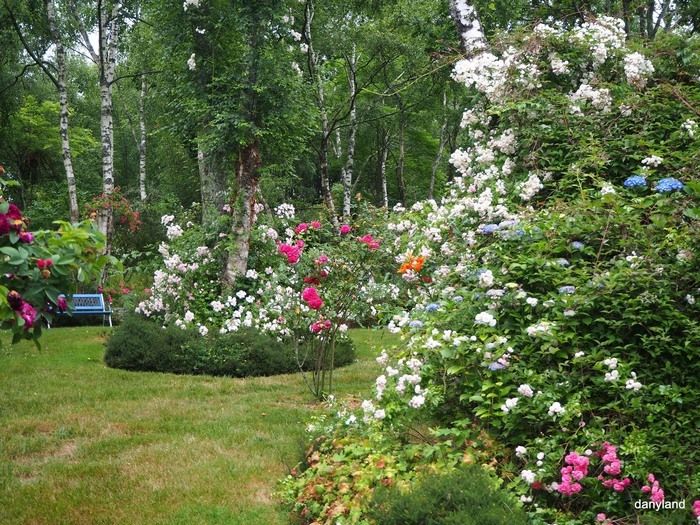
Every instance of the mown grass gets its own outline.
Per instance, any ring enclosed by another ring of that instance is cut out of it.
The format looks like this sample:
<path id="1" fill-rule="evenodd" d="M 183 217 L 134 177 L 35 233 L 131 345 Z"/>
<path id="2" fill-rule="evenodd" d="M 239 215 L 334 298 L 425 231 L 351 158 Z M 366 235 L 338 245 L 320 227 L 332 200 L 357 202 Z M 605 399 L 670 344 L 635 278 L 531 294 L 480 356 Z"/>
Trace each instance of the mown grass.
<path id="1" fill-rule="evenodd" d="M 45 332 L 42 351 L 29 344 L 9 346 L 6 339 L 0 351 L 0 524 L 145 524 L 228 524 L 287 524 L 287 516 L 274 499 L 275 484 L 301 458 L 304 422 L 317 409 L 299 374 L 261 378 L 237 379 L 119 371 L 107 368 L 102 361 L 105 332 L 104 328 L 59 328 Z M 367 395 L 377 371 L 375 346 L 396 342 L 384 333 L 358 329 L 352 333 L 358 347 L 358 362 L 336 372 L 337 394 L 341 397 Z"/>

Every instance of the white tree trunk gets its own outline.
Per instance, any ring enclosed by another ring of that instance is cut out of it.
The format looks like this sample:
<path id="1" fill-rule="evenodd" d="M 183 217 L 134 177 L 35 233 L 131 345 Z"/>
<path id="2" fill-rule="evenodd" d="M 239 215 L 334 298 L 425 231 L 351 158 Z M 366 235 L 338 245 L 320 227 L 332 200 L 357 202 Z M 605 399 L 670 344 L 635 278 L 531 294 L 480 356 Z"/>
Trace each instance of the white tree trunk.
<path id="1" fill-rule="evenodd" d="M 115 77 L 116 59 L 118 36 L 118 17 L 120 6 L 119 1 L 115 1 L 110 9 L 100 2 L 99 33 L 99 52 L 100 80 L 101 116 L 100 120 L 102 159 L 103 195 L 108 204 L 100 208 L 98 212 L 97 223 L 99 230 L 106 236 L 106 253 L 111 253 L 111 240 L 113 228 L 113 209 L 109 200 L 114 191 L 114 144 L 113 121 L 113 103 L 112 90 Z"/>
<path id="2" fill-rule="evenodd" d="M 351 108 L 349 117 L 350 119 L 350 129 L 348 143 L 348 154 L 346 162 L 341 174 L 343 186 L 343 215 L 346 219 L 350 217 L 351 213 L 351 206 L 354 160 L 356 138 L 357 126 L 357 119 L 356 102 L 357 92 L 356 65 L 357 61 L 355 44 L 353 44 L 352 54 L 348 62 L 348 77 L 350 93 L 350 100 Z"/>
<path id="3" fill-rule="evenodd" d="M 147 201 L 146 180 L 146 134 L 145 111 L 145 99 L 147 90 L 147 86 L 145 76 L 141 76 L 141 88 L 139 102 L 139 119 L 140 129 L 139 152 L 139 183 L 140 201 Z"/>
<path id="4" fill-rule="evenodd" d="M 468 54 L 482 50 L 486 48 L 486 39 L 481 25 L 478 19 L 478 14 L 475 7 L 468 0 L 450 0 L 450 14 L 454 21 L 458 32 L 463 49 Z"/>
<path id="5" fill-rule="evenodd" d="M 60 115 L 60 131 L 64 169 L 65 169 L 69 198 L 70 221 L 76 224 L 79 220 L 79 211 L 77 199 L 77 191 L 69 139 L 69 119 L 68 96 L 66 82 L 66 55 L 58 27 L 54 0 L 47 0 L 46 5 L 47 16 L 52 39 L 56 49 L 57 85 L 59 95 Z"/>
<path id="6" fill-rule="evenodd" d="M 388 195 L 388 191 L 386 173 L 386 166 L 388 155 L 388 133 L 382 137 L 381 151 L 380 158 L 380 175 L 382 190 L 382 205 L 387 211 L 389 206 Z"/>

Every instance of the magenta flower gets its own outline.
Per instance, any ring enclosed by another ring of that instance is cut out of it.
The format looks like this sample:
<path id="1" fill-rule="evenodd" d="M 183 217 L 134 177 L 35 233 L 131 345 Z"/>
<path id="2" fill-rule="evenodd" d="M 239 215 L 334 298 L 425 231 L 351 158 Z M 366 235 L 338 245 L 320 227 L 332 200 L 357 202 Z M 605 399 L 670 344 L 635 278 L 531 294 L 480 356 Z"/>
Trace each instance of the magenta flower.
<path id="1" fill-rule="evenodd" d="M 36 262 L 37 267 L 41 270 L 44 270 L 49 268 L 54 265 L 52 259 L 48 258 L 46 259 L 38 259 Z"/>
<path id="2" fill-rule="evenodd" d="M 20 316 L 25 322 L 25 330 L 29 330 L 34 324 L 36 320 L 36 310 L 30 303 L 24 302 L 23 303 L 19 311 Z"/>
<path id="3" fill-rule="evenodd" d="M 700 518 L 700 500 L 696 500 L 693 502 L 692 509 L 695 516 L 696 517 Z"/>
<path id="4" fill-rule="evenodd" d="M 332 325 L 330 320 L 322 320 L 314 322 L 310 326 L 310 331 L 316 334 L 326 330 L 330 329 Z"/>
<path id="5" fill-rule="evenodd" d="M 295 264 L 299 261 L 301 254 L 301 247 L 297 245 L 290 245 L 285 243 L 281 243 L 278 247 L 278 252 L 286 257 L 289 264 Z"/>
<path id="6" fill-rule="evenodd" d="M 315 263 L 318 265 L 322 265 L 328 263 L 329 259 L 327 255 L 322 254 L 316 259 Z"/>
<path id="7" fill-rule="evenodd" d="M 341 235 L 345 235 L 351 232 L 352 231 L 352 227 L 351 226 L 347 224 L 343 224 L 342 226 L 341 224 L 339 231 Z"/>
<path id="8" fill-rule="evenodd" d="M 318 294 L 316 288 L 312 287 L 306 287 L 302 292 L 302 298 L 309 308 L 314 310 L 318 310 L 324 305 L 323 301 Z"/>
<path id="9" fill-rule="evenodd" d="M 19 240 L 24 243 L 29 244 L 33 242 L 34 240 L 34 235 L 30 232 L 28 232 L 24 231 L 26 232 L 21 232 L 19 235 Z"/>
<path id="10" fill-rule="evenodd" d="M 310 225 L 312 229 L 317 230 L 321 228 L 321 226 L 322 226 L 320 221 L 316 220 L 311 222 Z"/>
<path id="11" fill-rule="evenodd" d="M 68 307 L 67 301 L 65 297 L 65 295 L 59 295 L 57 299 L 57 305 L 59 309 L 59 311 L 63 312 L 67 311 Z"/>
<path id="12" fill-rule="evenodd" d="M 300 223 L 295 227 L 294 231 L 297 235 L 303 233 L 308 230 L 309 226 L 307 223 Z"/>
<path id="13" fill-rule="evenodd" d="M 367 234 L 357 239 L 360 242 L 366 244 L 369 250 L 374 251 L 380 248 L 380 241 L 376 239 L 375 240 L 371 234 Z"/>

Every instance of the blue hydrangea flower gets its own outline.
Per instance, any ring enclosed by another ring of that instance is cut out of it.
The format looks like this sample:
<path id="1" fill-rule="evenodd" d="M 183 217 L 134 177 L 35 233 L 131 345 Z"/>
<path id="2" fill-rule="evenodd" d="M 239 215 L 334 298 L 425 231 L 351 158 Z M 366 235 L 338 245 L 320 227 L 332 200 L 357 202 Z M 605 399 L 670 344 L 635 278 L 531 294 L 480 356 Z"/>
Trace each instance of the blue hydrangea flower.
<path id="1" fill-rule="evenodd" d="M 563 286 L 558 289 L 560 294 L 574 294 L 576 289 L 574 286 Z"/>
<path id="2" fill-rule="evenodd" d="M 570 245 L 572 249 L 576 250 L 580 250 L 584 249 L 585 245 L 582 242 L 578 241 L 572 241 Z"/>
<path id="3" fill-rule="evenodd" d="M 498 362 L 494 362 L 488 365 L 489 370 L 493 371 L 497 371 L 505 368 L 506 367 L 502 364 Z"/>
<path id="4" fill-rule="evenodd" d="M 478 230 L 478 232 L 487 235 L 493 234 L 499 230 L 499 224 L 495 224 L 491 223 L 493 224 L 488 224 L 481 226 Z"/>
<path id="5" fill-rule="evenodd" d="M 423 322 L 420 320 L 411 320 L 409 323 L 409 327 L 414 329 L 418 329 L 423 327 Z"/>
<path id="6" fill-rule="evenodd" d="M 461 296 L 456 296 L 453 298 L 454 302 L 461 302 L 465 299 Z"/>
<path id="7" fill-rule="evenodd" d="M 627 178 L 622 184 L 627 188 L 646 188 L 647 184 L 645 176 L 635 175 Z"/>
<path id="8" fill-rule="evenodd" d="M 440 305 L 436 303 L 431 303 L 427 305 L 425 309 L 428 312 L 433 312 L 437 311 L 440 307 Z"/>
<path id="9" fill-rule="evenodd" d="M 662 179 L 655 185 L 654 190 L 660 193 L 669 193 L 675 191 L 679 191 L 684 188 L 684 184 L 679 180 L 672 177 Z"/>
<path id="10" fill-rule="evenodd" d="M 570 266 L 570 262 L 565 258 L 558 258 L 556 261 L 558 265 L 563 266 L 561 267 L 566 267 Z"/>

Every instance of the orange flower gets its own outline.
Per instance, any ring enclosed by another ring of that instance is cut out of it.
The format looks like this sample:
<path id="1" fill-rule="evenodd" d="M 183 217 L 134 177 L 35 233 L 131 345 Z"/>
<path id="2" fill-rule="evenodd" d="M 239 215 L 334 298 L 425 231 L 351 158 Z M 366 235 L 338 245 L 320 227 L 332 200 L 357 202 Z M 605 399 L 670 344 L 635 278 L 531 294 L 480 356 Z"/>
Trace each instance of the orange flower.
<path id="1" fill-rule="evenodd" d="M 405 262 L 401 266 L 398 271 L 398 273 L 403 274 L 408 271 L 412 271 L 417 273 L 421 271 L 425 262 L 425 257 L 421 256 L 416 257 L 412 256 L 408 256 Z"/>

